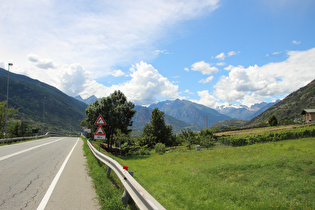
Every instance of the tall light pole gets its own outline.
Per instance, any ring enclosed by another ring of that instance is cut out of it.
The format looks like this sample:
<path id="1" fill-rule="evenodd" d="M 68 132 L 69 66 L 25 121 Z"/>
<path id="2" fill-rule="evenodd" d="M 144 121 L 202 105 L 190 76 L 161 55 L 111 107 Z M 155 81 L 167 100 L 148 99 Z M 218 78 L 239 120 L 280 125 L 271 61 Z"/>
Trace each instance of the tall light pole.
<path id="1" fill-rule="evenodd" d="M 9 89 L 9 74 L 10 66 L 13 66 L 13 63 L 8 63 L 8 69 L 7 84 L 7 93 L 6 108 L 6 133 L 5 131 L 6 141 L 7 139 L 7 133 L 8 119 L 7 120 L 8 116 L 8 105 Z"/>

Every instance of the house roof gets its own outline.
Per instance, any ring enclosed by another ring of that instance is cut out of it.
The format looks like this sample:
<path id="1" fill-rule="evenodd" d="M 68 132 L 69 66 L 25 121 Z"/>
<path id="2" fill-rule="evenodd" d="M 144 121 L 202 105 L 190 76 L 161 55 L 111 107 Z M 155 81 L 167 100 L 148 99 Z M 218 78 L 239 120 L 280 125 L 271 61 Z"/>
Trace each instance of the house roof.
<path id="1" fill-rule="evenodd" d="M 315 113 L 315 109 L 304 109 L 301 114 L 301 115 L 305 115 L 307 113 Z"/>

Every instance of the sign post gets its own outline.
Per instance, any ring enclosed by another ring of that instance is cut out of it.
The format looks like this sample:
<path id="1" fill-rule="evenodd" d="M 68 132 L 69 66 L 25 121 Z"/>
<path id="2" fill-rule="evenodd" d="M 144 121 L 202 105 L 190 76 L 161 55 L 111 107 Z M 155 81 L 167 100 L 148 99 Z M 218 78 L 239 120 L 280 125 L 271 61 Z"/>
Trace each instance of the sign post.
<path id="1" fill-rule="evenodd" d="M 95 140 L 98 139 L 99 141 L 99 152 L 100 150 L 100 141 L 101 139 L 105 139 L 106 135 L 104 129 L 103 131 L 102 125 L 106 125 L 105 121 L 102 116 L 101 113 L 97 119 L 94 124 L 97 125 L 98 125 L 98 127 L 94 134 L 94 138 Z"/>

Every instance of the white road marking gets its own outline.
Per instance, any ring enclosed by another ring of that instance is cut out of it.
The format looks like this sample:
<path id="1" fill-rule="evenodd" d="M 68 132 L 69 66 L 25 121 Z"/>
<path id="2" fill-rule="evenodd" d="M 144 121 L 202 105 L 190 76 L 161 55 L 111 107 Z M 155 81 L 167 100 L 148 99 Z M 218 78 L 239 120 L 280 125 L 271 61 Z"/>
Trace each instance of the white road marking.
<path id="1" fill-rule="evenodd" d="M 46 143 L 33 147 L 27 149 L 14 153 L 1 157 L 0 156 L 0 161 L 3 161 L 4 160 L 12 157 L 23 153 L 29 151 L 30 151 L 37 148 L 53 143 L 57 142 L 63 139 L 64 139 L 64 137 L 59 139 L 58 139 L 54 141 Z"/>
<path id="2" fill-rule="evenodd" d="M 59 170 L 55 177 L 44 196 L 41 202 L 37 208 L 37 210 L 44 210 L 54 189 L 65 167 L 73 151 L 79 140 L 79 138 L 78 138 L 75 144 L 66 158 Z"/>

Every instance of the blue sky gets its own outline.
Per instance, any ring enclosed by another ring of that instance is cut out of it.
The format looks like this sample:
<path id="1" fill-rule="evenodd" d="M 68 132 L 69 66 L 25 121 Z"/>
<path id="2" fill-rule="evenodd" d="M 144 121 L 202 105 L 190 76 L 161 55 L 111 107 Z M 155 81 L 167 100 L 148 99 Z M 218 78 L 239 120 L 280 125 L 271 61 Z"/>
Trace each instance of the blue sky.
<path id="1" fill-rule="evenodd" d="M 81 95 L 84 99 L 94 94 L 98 97 L 106 96 L 115 90 L 120 89 L 132 101 L 140 105 L 148 105 L 162 100 L 187 99 L 214 108 L 219 105 L 236 104 L 251 105 L 258 102 L 280 99 L 315 79 L 315 1 L 309 0 L 201 0 L 197 0 L 117 1 L 96 0 L 92 1 L 73 1 L 48 0 L 42 1 L 26 0 L 22 2 L 15 0 L 4 0 L 0 7 L 1 12 L 0 17 L 0 66 L 6 68 L 8 62 L 13 62 L 12 72 L 23 74 L 52 85 L 72 96 Z"/>

